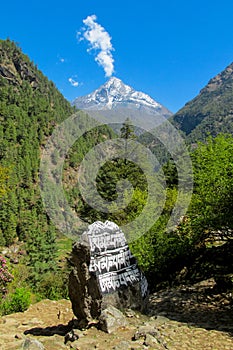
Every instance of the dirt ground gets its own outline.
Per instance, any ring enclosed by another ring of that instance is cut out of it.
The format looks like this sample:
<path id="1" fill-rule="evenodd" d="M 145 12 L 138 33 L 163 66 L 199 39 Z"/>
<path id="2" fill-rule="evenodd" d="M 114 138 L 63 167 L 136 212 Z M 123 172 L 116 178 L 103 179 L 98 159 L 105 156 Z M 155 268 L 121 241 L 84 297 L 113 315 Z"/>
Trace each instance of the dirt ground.
<path id="1" fill-rule="evenodd" d="M 173 350 L 233 350 L 233 318 L 232 295 L 210 293 L 211 280 L 195 286 L 188 286 L 164 290 L 151 295 L 148 310 L 148 315 L 144 315 L 134 312 L 126 312 L 127 326 L 119 328 L 115 333 L 108 334 L 99 330 L 94 326 L 84 330 L 74 330 L 79 337 L 77 341 L 64 343 L 64 337 L 70 330 L 69 322 L 74 318 L 71 308 L 71 303 L 67 300 L 56 301 L 44 300 L 31 306 L 26 312 L 9 315 L 0 318 L 0 348 L 4 350 L 21 349 L 26 338 L 40 341 L 46 350 L 55 350 L 68 349 L 85 350 L 98 349 L 102 350 L 111 349 L 155 349 L 160 350 L 164 349 Z M 146 341 L 143 336 L 137 340 L 133 340 L 135 333 L 140 327 L 147 327 L 155 329 L 157 336 L 150 341 Z"/>

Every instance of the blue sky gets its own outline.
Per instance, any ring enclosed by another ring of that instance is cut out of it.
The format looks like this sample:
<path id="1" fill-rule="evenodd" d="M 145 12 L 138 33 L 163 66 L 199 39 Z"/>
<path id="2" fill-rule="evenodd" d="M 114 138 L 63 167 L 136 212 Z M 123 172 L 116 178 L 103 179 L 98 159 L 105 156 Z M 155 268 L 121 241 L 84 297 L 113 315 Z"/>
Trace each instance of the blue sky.
<path id="1" fill-rule="evenodd" d="M 145 92 L 174 112 L 195 96 L 208 81 L 233 61 L 233 0 L 212 1 L 206 0 L 185 1 L 147 0 L 142 1 L 120 0 L 115 1 L 99 0 L 69 0 L 61 2 L 52 0 L 32 2 L 27 0 L 22 2 L 12 0 L 2 2 L 1 7 L 0 37 L 4 39 L 8 37 L 18 43 L 22 49 L 55 84 L 68 100 L 72 100 L 76 97 L 84 95 L 96 89 L 108 79 L 104 67 L 98 64 L 95 59 L 104 48 L 99 41 L 99 49 L 86 51 L 92 46 L 85 36 L 89 27 L 82 22 L 89 16 L 95 15 L 94 22 L 102 27 L 102 32 L 111 37 L 110 45 L 107 49 L 107 55 L 112 58 L 114 71 L 113 75 L 119 78 L 136 89 Z M 77 34 L 81 29 L 81 34 L 77 39 Z"/>

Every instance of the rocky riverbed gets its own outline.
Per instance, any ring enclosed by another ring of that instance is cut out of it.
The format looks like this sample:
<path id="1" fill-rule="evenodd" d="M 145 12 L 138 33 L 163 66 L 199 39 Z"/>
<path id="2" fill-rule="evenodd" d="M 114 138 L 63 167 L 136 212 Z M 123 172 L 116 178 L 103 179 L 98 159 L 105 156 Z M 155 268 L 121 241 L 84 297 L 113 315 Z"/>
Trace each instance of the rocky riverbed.
<path id="1" fill-rule="evenodd" d="M 233 318 L 232 295 L 228 293 L 218 294 L 214 289 L 214 283 L 211 279 L 191 286 L 181 286 L 160 291 L 151 295 L 147 316 L 130 310 L 125 311 L 124 320 L 118 329 L 111 333 L 107 333 L 99 330 L 96 324 L 90 324 L 88 329 L 82 330 L 72 330 L 72 323 L 73 315 L 70 302 L 66 300 L 56 301 L 44 300 L 31 306 L 26 312 L 9 315 L 0 318 L 0 346 L 1 350 L 25 349 L 44 349 L 49 350 L 72 349 L 80 350 L 105 349 L 124 350 L 128 349 L 187 350 L 233 350 Z"/>

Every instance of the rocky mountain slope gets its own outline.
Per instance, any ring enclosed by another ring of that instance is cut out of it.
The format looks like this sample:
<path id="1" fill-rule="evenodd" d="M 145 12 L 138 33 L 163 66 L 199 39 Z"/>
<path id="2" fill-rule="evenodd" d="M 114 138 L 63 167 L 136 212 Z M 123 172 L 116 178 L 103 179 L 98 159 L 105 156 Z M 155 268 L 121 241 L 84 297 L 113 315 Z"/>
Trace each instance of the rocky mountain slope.
<path id="1" fill-rule="evenodd" d="M 200 91 L 199 95 L 189 102 L 171 118 L 176 127 L 187 135 L 188 141 L 195 142 L 198 140 L 204 140 L 208 134 L 215 136 L 221 132 L 233 133 L 233 62 L 226 69 L 209 81 L 209 83 Z"/>
<path id="2" fill-rule="evenodd" d="M 119 79 L 115 77 L 112 77 L 103 85 L 93 92 L 85 96 L 76 98 L 73 103 L 78 109 L 88 110 L 89 114 L 93 117 L 95 117 L 99 120 L 109 123 L 116 123 L 116 121 L 120 123 L 124 122 L 126 118 L 128 118 L 137 125 L 139 124 L 143 127 L 142 123 L 146 124 L 143 126 L 151 128 L 155 127 L 159 120 L 170 117 L 172 114 L 167 108 L 154 100 L 148 95 L 142 92 L 136 91 L 131 87 L 125 84 Z"/>

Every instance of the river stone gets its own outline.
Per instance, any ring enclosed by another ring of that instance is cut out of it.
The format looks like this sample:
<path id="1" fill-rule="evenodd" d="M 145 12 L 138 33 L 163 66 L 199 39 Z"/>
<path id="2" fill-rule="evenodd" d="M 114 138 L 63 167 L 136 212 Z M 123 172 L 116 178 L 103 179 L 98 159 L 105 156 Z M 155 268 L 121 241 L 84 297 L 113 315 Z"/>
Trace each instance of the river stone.
<path id="1" fill-rule="evenodd" d="M 73 311 L 81 326 L 85 326 L 93 319 L 98 319 L 102 310 L 111 305 L 119 309 L 127 308 L 142 311 L 146 308 L 148 297 L 148 284 L 146 278 L 138 266 L 136 259 L 131 253 L 124 234 L 116 224 L 110 221 L 102 222 L 98 221 L 88 226 L 88 230 L 83 233 L 79 241 L 74 243 L 70 260 L 72 267 L 69 279 L 69 295 L 72 305 Z"/>

